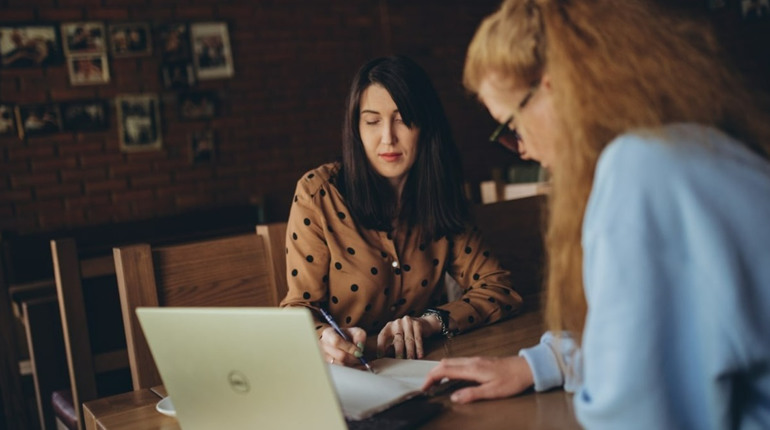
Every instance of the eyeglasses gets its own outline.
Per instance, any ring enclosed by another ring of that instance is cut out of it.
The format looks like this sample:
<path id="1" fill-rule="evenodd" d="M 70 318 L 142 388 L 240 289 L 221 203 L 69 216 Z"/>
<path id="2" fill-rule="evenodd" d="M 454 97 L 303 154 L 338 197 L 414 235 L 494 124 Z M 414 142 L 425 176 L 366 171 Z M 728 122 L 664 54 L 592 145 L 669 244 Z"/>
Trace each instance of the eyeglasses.
<path id="1" fill-rule="evenodd" d="M 517 154 L 518 152 L 518 144 L 522 138 L 514 126 L 513 128 L 509 127 L 514 120 L 514 115 L 511 115 L 508 119 L 497 127 L 489 137 L 489 141 L 493 143 L 498 143 Z M 539 80 L 532 85 L 519 104 L 518 103 L 517 113 L 520 113 L 532 98 L 539 86 Z"/>

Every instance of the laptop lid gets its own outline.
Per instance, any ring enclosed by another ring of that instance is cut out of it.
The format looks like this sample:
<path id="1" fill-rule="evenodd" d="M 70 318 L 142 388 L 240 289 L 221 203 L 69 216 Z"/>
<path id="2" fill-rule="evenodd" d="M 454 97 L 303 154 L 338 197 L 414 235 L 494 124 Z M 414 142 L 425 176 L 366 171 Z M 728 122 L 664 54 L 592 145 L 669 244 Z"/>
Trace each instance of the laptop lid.
<path id="1" fill-rule="evenodd" d="M 337 430 L 347 429 L 327 368 L 321 356 L 309 311 L 303 308 L 204 308 L 161 307 L 157 308 L 137 308 L 137 314 L 166 389 L 172 399 L 180 425 L 185 430 L 221 428 L 236 429 L 276 429 L 307 428 Z"/>

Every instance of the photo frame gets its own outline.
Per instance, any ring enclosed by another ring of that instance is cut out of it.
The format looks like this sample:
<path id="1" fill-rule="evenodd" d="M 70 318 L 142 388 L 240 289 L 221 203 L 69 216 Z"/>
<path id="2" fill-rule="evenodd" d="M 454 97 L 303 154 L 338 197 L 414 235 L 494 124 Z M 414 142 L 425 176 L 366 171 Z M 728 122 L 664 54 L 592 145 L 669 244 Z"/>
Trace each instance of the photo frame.
<path id="1" fill-rule="evenodd" d="M 214 118 L 219 115 L 219 101 L 217 93 L 213 91 L 206 91 L 202 92 L 196 92 L 180 93 L 178 99 L 179 119 L 187 121 L 205 120 Z"/>
<path id="2" fill-rule="evenodd" d="M 0 137 L 7 136 L 11 136 L 16 135 L 16 124 L 17 120 L 14 106 L 10 104 L 0 103 Z"/>
<path id="3" fill-rule="evenodd" d="M 767 20 L 770 16 L 770 0 L 741 0 L 741 10 L 742 16 L 745 21 L 752 21 Z"/>
<path id="4" fill-rule="evenodd" d="M 153 94 L 137 94 L 133 95 L 121 95 L 116 97 L 116 109 L 119 128 L 119 140 L 121 150 L 128 152 L 152 150 L 158 150 L 162 148 L 162 142 L 160 118 L 160 108 L 158 95 Z"/>
<path id="5" fill-rule="evenodd" d="M 105 100 L 87 100 L 83 101 L 73 101 L 61 103 L 60 107 L 63 129 L 69 131 L 101 131 L 109 129 L 109 103 Z"/>
<path id="6" fill-rule="evenodd" d="M 60 132 L 62 130 L 60 113 L 58 105 L 49 103 L 47 104 L 33 104 L 16 106 L 16 113 L 18 133 L 20 138 L 39 136 Z"/>
<path id="7" fill-rule="evenodd" d="M 109 24 L 108 29 L 110 44 L 110 52 L 115 58 L 138 56 L 146 56 L 152 54 L 152 40 L 151 29 L 149 23 L 144 23 L 137 22 L 133 23 L 129 23 Z"/>
<path id="8" fill-rule="evenodd" d="M 233 76 L 234 70 L 227 23 L 221 22 L 202 22 L 190 24 L 190 33 L 193 56 L 193 62 L 198 80 L 229 78 Z"/>
<path id="9" fill-rule="evenodd" d="M 213 130 L 205 130 L 195 131 L 190 134 L 190 144 L 191 160 L 193 164 L 204 164 L 214 161 L 216 153 L 216 136 Z"/>
<path id="10" fill-rule="evenodd" d="M 177 62 L 190 60 L 190 49 L 189 28 L 186 23 L 172 23 L 161 25 L 158 29 L 158 50 L 163 62 Z"/>
<path id="11" fill-rule="evenodd" d="M 183 62 L 167 63 L 161 66 L 162 81 L 165 88 L 172 88 L 179 89 L 188 88 L 195 84 L 195 76 L 192 64 L 184 60 Z"/>
<path id="12" fill-rule="evenodd" d="M 54 25 L 34 24 L 27 25 L 19 24 L 8 24 L 0 23 L 0 67 L 9 68 L 40 67 L 59 64 L 63 63 L 63 57 L 58 28 Z"/>
<path id="13" fill-rule="evenodd" d="M 64 50 L 66 56 L 82 54 L 87 54 L 106 53 L 106 44 L 105 27 L 104 23 L 97 21 L 89 21 L 87 22 L 69 22 L 61 24 L 61 33 Z"/>
<path id="14" fill-rule="evenodd" d="M 72 56 L 67 59 L 70 81 L 71 85 L 95 85 L 108 83 L 110 79 L 109 69 L 109 65 L 106 54 L 95 54 L 93 55 L 82 55 Z"/>

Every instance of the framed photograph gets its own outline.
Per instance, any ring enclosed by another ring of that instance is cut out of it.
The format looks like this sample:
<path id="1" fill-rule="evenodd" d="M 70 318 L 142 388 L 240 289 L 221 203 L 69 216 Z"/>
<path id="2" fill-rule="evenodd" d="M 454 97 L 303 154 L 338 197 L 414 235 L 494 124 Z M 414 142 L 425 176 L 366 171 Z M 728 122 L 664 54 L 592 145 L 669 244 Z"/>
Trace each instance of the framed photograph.
<path id="1" fill-rule="evenodd" d="M 178 98 L 179 116 L 180 120 L 188 120 L 190 121 L 212 119 L 218 115 L 219 107 L 219 103 L 217 94 L 211 90 L 206 92 L 199 92 L 181 93 Z"/>
<path id="2" fill-rule="evenodd" d="M 159 150 L 162 146 L 159 98 L 153 94 L 140 94 L 136 95 L 123 95 L 116 97 L 116 101 L 120 146 L 122 150 L 128 152 L 150 150 Z"/>
<path id="3" fill-rule="evenodd" d="M 747 21 L 754 21 L 767 19 L 770 15 L 770 0 L 742 0 L 741 5 L 743 19 Z"/>
<path id="4" fill-rule="evenodd" d="M 64 51 L 66 56 L 81 54 L 106 53 L 106 46 L 105 27 L 102 22 L 94 21 L 89 22 L 77 22 L 61 23 L 61 29 Z"/>
<path id="5" fill-rule="evenodd" d="M 59 108 L 56 104 L 34 104 L 32 105 L 24 105 L 16 107 L 16 115 L 18 122 L 17 126 L 19 131 L 19 136 L 22 138 L 30 136 L 36 136 L 50 134 L 62 131 Z"/>
<path id="6" fill-rule="evenodd" d="M 57 29 L 55 25 L 30 25 L 0 24 L 0 54 L 2 67 L 38 67 L 62 63 L 63 57 Z"/>
<path id="7" fill-rule="evenodd" d="M 195 84 L 195 77 L 192 64 L 186 61 L 181 62 L 167 63 L 162 65 L 161 68 L 162 80 L 165 88 L 188 88 Z"/>
<path id="8" fill-rule="evenodd" d="M 189 31 L 187 23 L 175 23 L 163 25 L 158 28 L 158 46 L 161 57 L 164 62 L 176 62 L 190 59 Z"/>
<path id="9" fill-rule="evenodd" d="M 97 54 L 93 55 L 80 55 L 69 57 L 67 59 L 69 71 L 70 83 L 73 85 L 95 85 L 108 83 L 110 79 L 107 56 L 103 54 Z"/>
<path id="10" fill-rule="evenodd" d="M 110 38 L 110 49 L 113 56 L 118 57 L 143 56 L 152 54 L 152 44 L 150 27 L 148 23 L 124 23 L 120 24 L 109 24 L 108 31 Z"/>
<path id="11" fill-rule="evenodd" d="M 88 101 L 76 101 L 66 102 L 61 104 L 61 112 L 63 129 L 70 131 L 99 131 L 109 129 L 108 102 L 104 100 L 90 100 Z"/>
<path id="12" fill-rule="evenodd" d="M 232 77 L 234 73 L 233 63 L 227 24 L 222 22 L 208 22 L 206 23 L 194 23 L 190 25 L 191 42 L 193 49 L 193 63 L 195 67 L 197 79 L 202 80 L 228 78 Z"/>
<path id="13" fill-rule="evenodd" d="M 0 103 L 0 137 L 5 136 L 11 136 L 16 134 L 16 124 L 15 111 L 12 105 Z"/>
<path id="14" fill-rule="evenodd" d="M 214 131 L 212 130 L 193 131 L 190 136 L 191 158 L 193 164 L 201 164 L 210 162 L 214 160 L 216 144 Z"/>

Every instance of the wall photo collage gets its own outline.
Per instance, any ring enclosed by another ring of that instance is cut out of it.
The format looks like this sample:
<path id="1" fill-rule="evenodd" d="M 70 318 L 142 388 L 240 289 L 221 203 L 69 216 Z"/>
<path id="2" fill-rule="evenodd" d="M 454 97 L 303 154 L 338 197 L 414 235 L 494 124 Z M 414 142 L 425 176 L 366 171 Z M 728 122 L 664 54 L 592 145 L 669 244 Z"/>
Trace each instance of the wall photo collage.
<path id="1" fill-rule="evenodd" d="M 233 78 L 234 69 L 227 22 L 189 22 L 166 23 L 154 26 L 144 22 L 105 23 L 100 21 L 84 21 L 53 24 L 0 23 L 0 68 L 30 68 L 66 64 L 71 86 L 103 85 L 110 82 L 110 58 L 151 56 L 155 53 L 161 57 L 160 76 L 164 89 L 178 91 L 178 120 L 197 121 L 215 118 L 221 109 L 216 91 L 194 91 L 197 81 Z M 0 137 L 18 135 L 21 139 L 65 131 L 82 132 L 109 130 L 110 104 L 109 100 L 75 100 L 60 103 L 18 104 L 0 101 Z M 128 94 L 117 96 L 114 101 L 121 151 L 156 150 L 162 148 L 159 96 L 155 94 Z M 214 156 L 214 133 L 210 130 L 192 132 L 189 139 L 191 159 L 195 163 L 212 160 Z"/>

